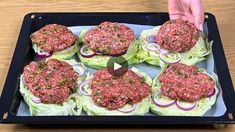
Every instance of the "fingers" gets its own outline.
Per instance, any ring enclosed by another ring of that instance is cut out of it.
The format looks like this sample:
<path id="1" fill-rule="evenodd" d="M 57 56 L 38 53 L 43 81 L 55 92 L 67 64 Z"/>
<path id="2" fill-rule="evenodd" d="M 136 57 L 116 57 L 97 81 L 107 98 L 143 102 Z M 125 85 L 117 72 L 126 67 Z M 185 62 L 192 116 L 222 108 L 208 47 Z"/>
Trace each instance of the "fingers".
<path id="1" fill-rule="evenodd" d="M 203 25 L 202 27 L 204 20 L 204 10 L 202 5 L 202 1 L 200 0 L 168 0 L 168 8 L 170 19 L 179 19 L 186 20 L 194 24 L 199 30 L 203 30 Z"/>
<path id="2" fill-rule="evenodd" d="M 192 0 L 168 0 L 168 7 L 170 19 L 179 19 L 186 20 L 192 23 L 194 23 L 194 19 L 193 19 L 190 7 L 190 1 Z"/>
<path id="3" fill-rule="evenodd" d="M 178 3 L 180 1 L 176 0 L 168 0 L 168 10 L 170 18 L 171 19 L 182 19 L 183 13 L 182 15 L 183 11 L 181 7 L 180 7 Z"/>
<path id="4" fill-rule="evenodd" d="M 176 19 L 183 19 L 181 14 L 169 14 L 171 20 Z"/>
<path id="5" fill-rule="evenodd" d="M 197 28 L 198 29 L 202 31 L 203 29 L 204 15 L 204 11 L 203 7 L 202 2 L 201 0 L 191 0 L 191 4 L 190 5 L 193 17 L 194 17 L 194 23 Z"/>
<path id="6" fill-rule="evenodd" d="M 189 21 L 190 23 L 194 23 L 194 16 L 193 18 L 192 14 L 187 14 L 181 18 L 184 19 L 182 20 Z"/>

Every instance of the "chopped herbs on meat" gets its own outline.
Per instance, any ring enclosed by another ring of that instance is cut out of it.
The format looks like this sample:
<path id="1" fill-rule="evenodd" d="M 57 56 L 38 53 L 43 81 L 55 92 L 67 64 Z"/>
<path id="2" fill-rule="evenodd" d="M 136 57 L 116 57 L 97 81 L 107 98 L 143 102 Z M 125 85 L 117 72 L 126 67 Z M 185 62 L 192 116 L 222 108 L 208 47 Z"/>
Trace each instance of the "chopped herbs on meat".
<path id="1" fill-rule="evenodd" d="M 181 52 L 185 52 L 189 50 L 196 45 L 197 42 L 200 34 L 196 27 L 191 23 L 187 21 L 181 20 L 169 20 L 162 25 L 158 33 L 157 34 L 157 42 L 161 47 L 162 48 L 172 51 Z"/>
<path id="2" fill-rule="evenodd" d="M 122 24 L 115 22 L 117 23 L 108 22 L 104 22 L 99 25 L 87 31 L 84 35 L 85 44 L 89 47 L 92 51 L 100 53 L 107 55 L 111 55 L 112 56 L 116 55 L 120 55 L 125 54 L 129 46 L 134 39 L 134 34 L 133 30 Z"/>
<path id="3" fill-rule="evenodd" d="M 128 81 L 131 85 L 133 82 L 133 80 L 132 79 L 128 79 Z"/>
<path id="4" fill-rule="evenodd" d="M 106 69 L 103 70 L 99 70 L 95 72 L 92 79 L 91 88 L 93 94 L 92 95 L 92 99 L 97 105 L 105 107 L 110 110 L 120 108 L 129 103 L 137 103 L 141 101 L 150 94 L 150 86 L 147 84 L 143 82 L 143 78 L 140 78 L 137 74 L 130 70 L 127 71 L 124 75 L 117 77 L 112 76 Z M 109 86 L 104 88 L 104 84 Z"/>
<path id="5" fill-rule="evenodd" d="M 191 66 L 179 63 L 175 63 L 177 64 L 171 64 L 168 68 L 167 67 L 163 73 L 162 72 L 158 78 L 158 79 L 161 83 L 161 90 L 162 94 L 170 98 L 175 99 L 181 99 L 188 102 L 194 102 L 198 100 L 203 97 L 207 97 L 207 96 L 214 88 L 215 83 L 214 83 L 213 79 L 208 75 L 199 71 L 197 67 L 192 65 Z M 208 79 L 212 79 L 211 81 L 208 81 Z"/>
<path id="6" fill-rule="evenodd" d="M 71 65 L 66 62 L 57 60 L 55 59 L 50 59 L 47 61 L 44 60 L 37 63 L 38 62 L 32 62 L 24 68 L 23 77 L 27 87 L 32 93 L 34 95 L 40 98 L 40 100 L 44 103 L 54 103 L 58 104 L 62 103 L 68 98 L 72 90 L 73 92 L 77 91 L 77 82 L 71 80 L 75 80 L 79 79 L 77 74 L 73 69 Z M 71 78 L 72 79 L 67 79 L 67 78 Z"/>
<path id="7" fill-rule="evenodd" d="M 122 39 L 121 38 L 120 42 L 126 42 L 126 40 Z"/>
<path id="8" fill-rule="evenodd" d="M 140 82 L 143 83 L 145 83 L 145 78 L 141 78 Z"/>
<path id="9" fill-rule="evenodd" d="M 72 92 L 74 93 L 77 92 L 78 88 L 76 85 L 75 87 L 74 87 Z"/>
<path id="10" fill-rule="evenodd" d="M 59 86 L 64 86 L 67 80 L 68 79 L 63 79 L 63 80 L 59 82 Z"/>
<path id="11" fill-rule="evenodd" d="M 96 91 L 95 91 L 91 94 L 94 96 L 95 96 L 99 93 Z"/>
<path id="12" fill-rule="evenodd" d="M 49 24 L 35 32 L 30 36 L 31 39 L 33 44 L 36 44 L 41 50 L 46 52 L 53 51 L 60 51 L 69 47 L 73 45 L 76 40 L 76 35 L 73 34 L 66 26 L 55 24 Z"/>

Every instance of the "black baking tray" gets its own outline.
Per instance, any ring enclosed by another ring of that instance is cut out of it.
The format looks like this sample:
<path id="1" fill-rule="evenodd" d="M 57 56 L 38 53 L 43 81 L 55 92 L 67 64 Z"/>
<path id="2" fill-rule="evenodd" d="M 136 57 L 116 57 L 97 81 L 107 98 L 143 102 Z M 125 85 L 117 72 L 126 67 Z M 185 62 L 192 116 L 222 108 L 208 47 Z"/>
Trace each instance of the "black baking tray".
<path id="1" fill-rule="evenodd" d="M 34 56 L 34 52 L 31 45 L 30 34 L 47 24 L 54 23 L 61 24 L 67 26 L 92 25 L 96 25 L 104 21 L 111 21 L 136 24 L 149 25 L 160 25 L 169 20 L 168 13 L 29 13 L 24 18 L 20 33 L 9 70 L 2 93 L 0 101 L 0 122 L 3 123 L 37 124 L 76 124 L 87 125 L 92 124 L 97 125 L 101 124 L 105 125 L 110 124 L 110 125 L 117 124 L 122 125 L 138 124 L 142 125 L 163 124 L 226 124 L 235 123 L 235 99 L 235 94 L 228 68 L 225 57 L 223 48 L 218 29 L 215 16 L 206 12 L 209 35 L 208 38 L 214 41 L 213 48 L 213 54 L 218 78 L 223 92 L 222 96 L 226 107 L 226 112 L 221 116 L 216 117 L 182 116 L 82 116 L 17 116 L 16 113 L 23 98 L 20 94 L 19 89 L 19 78 L 24 66 L 33 60 Z"/>

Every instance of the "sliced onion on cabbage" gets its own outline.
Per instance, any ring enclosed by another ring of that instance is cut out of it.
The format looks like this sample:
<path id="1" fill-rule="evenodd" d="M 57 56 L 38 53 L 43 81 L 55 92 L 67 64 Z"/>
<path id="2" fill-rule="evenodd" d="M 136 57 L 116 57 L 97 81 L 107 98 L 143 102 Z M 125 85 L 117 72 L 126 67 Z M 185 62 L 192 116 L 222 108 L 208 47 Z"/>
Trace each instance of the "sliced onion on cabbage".
<path id="1" fill-rule="evenodd" d="M 160 53 L 159 56 L 162 61 L 168 64 L 172 64 L 177 63 L 181 61 L 181 54 L 179 53 L 174 52 L 170 52 L 166 54 Z"/>
<path id="2" fill-rule="evenodd" d="M 159 107 L 168 107 L 176 103 L 176 100 L 174 100 L 164 96 L 165 95 L 160 94 L 162 93 L 158 91 L 158 93 L 157 91 L 153 97 L 153 100 L 154 104 L 158 106 Z"/>

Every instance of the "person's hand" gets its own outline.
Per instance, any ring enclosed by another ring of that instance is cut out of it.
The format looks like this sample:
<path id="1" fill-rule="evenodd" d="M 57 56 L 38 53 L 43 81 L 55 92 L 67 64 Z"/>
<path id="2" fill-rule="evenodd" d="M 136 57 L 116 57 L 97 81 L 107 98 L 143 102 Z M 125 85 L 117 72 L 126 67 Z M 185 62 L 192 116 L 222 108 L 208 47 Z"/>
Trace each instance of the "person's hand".
<path id="1" fill-rule="evenodd" d="M 194 23 L 194 24 L 197 28 L 198 29 L 202 31 L 203 29 L 204 15 L 204 11 L 203 7 L 202 2 L 201 0 L 168 0 L 168 8 L 170 19 L 180 19 L 187 20 L 192 23 Z"/>

